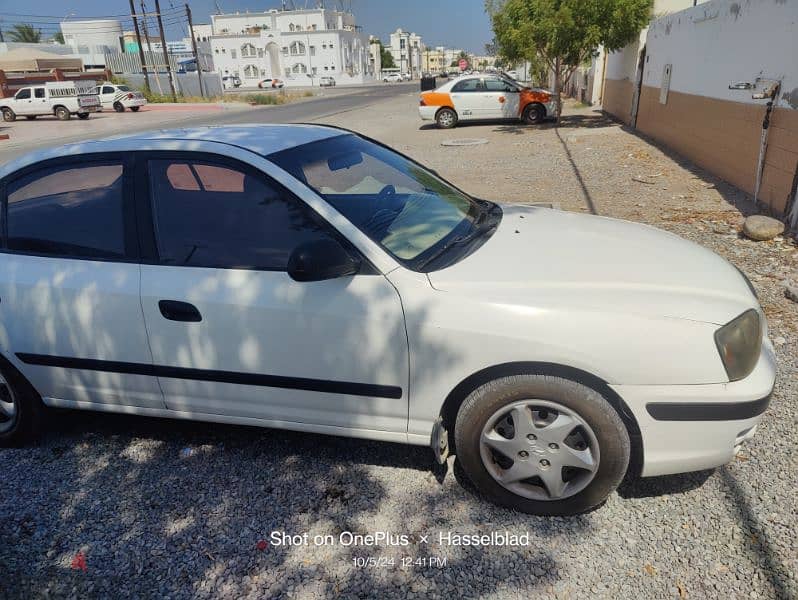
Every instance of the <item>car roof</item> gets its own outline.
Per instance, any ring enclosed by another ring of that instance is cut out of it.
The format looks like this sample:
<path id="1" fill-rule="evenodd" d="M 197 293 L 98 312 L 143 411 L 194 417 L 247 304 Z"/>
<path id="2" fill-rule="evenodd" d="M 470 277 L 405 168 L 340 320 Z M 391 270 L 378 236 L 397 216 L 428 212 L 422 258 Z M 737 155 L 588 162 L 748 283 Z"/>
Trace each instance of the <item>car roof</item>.
<path id="1" fill-rule="evenodd" d="M 213 126 L 155 130 L 75 143 L 32 152 L 24 155 L 0 167 L 0 179 L 21 168 L 41 161 L 62 156 L 94 153 L 126 151 L 133 147 L 152 150 L 157 148 L 159 142 L 211 142 L 233 146 L 245 149 L 261 156 L 265 156 L 304 144 L 331 138 L 350 133 L 341 129 L 317 125 L 293 124 L 241 124 L 243 125 Z M 201 151 L 204 149 L 192 143 L 186 150 Z"/>

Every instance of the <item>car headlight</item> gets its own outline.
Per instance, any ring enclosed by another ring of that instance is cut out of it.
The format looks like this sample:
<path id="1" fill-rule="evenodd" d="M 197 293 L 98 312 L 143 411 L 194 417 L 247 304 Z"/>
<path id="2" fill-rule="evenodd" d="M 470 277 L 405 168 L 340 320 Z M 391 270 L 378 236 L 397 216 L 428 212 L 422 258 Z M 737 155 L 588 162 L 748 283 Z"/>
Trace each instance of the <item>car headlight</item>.
<path id="1" fill-rule="evenodd" d="M 730 381 L 736 381 L 744 378 L 752 372 L 758 361 L 761 350 L 762 340 L 762 323 L 758 312 L 754 309 L 750 309 L 734 319 L 716 331 L 714 337 L 719 352 Z"/>

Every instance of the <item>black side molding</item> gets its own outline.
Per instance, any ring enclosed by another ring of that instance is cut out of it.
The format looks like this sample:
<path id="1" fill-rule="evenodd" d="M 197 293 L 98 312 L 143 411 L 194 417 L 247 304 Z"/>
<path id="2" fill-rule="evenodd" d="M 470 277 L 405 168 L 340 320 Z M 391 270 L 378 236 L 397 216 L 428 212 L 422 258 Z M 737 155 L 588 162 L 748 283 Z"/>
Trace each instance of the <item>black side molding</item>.
<path id="1" fill-rule="evenodd" d="M 653 419 L 660 421 L 725 421 L 749 419 L 765 412 L 771 400 L 772 392 L 763 398 L 754 401 L 730 403 L 650 403 L 646 405 L 646 410 Z"/>
<path id="2" fill-rule="evenodd" d="M 30 365 L 158 377 L 187 380 L 215 382 L 263 387 L 270 387 L 357 396 L 401 399 L 403 394 L 402 387 L 394 386 L 283 376 L 188 368 L 65 357 L 20 353 L 15 354 L 23 362 Z"/>

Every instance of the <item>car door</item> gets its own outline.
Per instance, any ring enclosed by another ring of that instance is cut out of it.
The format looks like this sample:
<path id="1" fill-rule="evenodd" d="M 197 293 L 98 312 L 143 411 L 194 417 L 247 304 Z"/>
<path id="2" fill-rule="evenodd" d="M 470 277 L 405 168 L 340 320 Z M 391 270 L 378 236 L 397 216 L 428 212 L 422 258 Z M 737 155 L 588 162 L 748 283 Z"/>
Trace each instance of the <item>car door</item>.
<path id="1" fill-rule="evenodd" d="M 296 282 L 286 273 L 289 253 L 301 243 L 338 235 L 298 198 L 254 168 L 222 156 L 192 153 L 149 153 L 140 157 L 141 210 L 150 212 L 151 223 L 141 229 L 155 234 L 141 242 L 153 259 L 142 267 L 142 301 L 152 352 L 167 406 L 174 411 L 263 419 L 275 424 L 298 423 L 330 427 L 405 432 L 407 420 L 408 351 L 403 312 L 398 293 L 385 277 L 365 264 L 361 274 L 314 282 Z"/>
<path id="2" fill-rule="evenodd" d="M 518 119 L 520 115 L 520 92 L 518 88 L 512 84 L 499 78 L 491 77 L 484 79 L 485 92 L 482 96 L 484 100 L 486 118 L 497 119 Z"/>
<path id="3" fill-rule="evenodd" d="M 138 251 L 135 227 L 131 172 L 127 159 L 119 154 L 73 156 L 34 165 L 0 182 L 0 197 L 6 217 L 0 260 L 0 348 L 50 404 L 94 408 L 121 405 L 164 409 L 163 397 L 154 376 L 146 374 L 152 365 L 140 301 Z"/>
<path id="4" fill-rule="evenodd" d="M 46 90 L 44 86 L 33 88 L 33 97 L 31 105 L 32 109 L 32 113 L 45 114 L 50 112 L 49 107 L 49 102 L 47 98 Z"/>
<path id="5" fill-rule="evenodd" d="M 455 83 L 450 92 L 451 99 L 460 120 L 470 120 L 484 118 L 480 116 L 481 109 L 480 88 L 480 82 L 479 78 L 470 78 L 459 81 Z"/>
<path id="6" fill-rule="evenodd" d="M 13 109 L 16 114 L 21 115 L 31 115 L 36 113 L 36 110 L 34 106 L 33 99 L 32 88 L 20 88 L 14 96 L 15 100 Z"/>
<path id="7" fill-rule="evenodd" d="M 103 108 L 111 108 L 115 101 L 117 95 L 117 91 L 115 87 L 110 85 L 102 85 L 99 89 L 99 93 L 101 104 Z"/>

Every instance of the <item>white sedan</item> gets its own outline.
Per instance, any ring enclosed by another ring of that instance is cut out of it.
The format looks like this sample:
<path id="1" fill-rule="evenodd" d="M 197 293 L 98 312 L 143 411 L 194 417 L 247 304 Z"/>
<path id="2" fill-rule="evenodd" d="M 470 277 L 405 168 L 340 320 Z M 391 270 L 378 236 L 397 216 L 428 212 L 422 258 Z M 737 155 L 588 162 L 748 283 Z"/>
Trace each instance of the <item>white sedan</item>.
<path id="1" fill-rule="evenodd" d="M 108 82 L 104 82 L 97 87 L 95 93 L 99 95 L 101 104 L 104 109 L 112 109 L 118 112 L 124 112 L 126 108 L 136 113 L 143 106 L 147 105 L 147 100 L 141 92 L 132 89 L 125 85 L 119 85 Z"/>
<path id="2" fill-rule="evenodd" d="M 503 205 L 470 197 L 422 165 L 378 143 L 338 128 L 302 125 L 244 126 L 151 132 L 39 151 L 0 168 L 5 215 L 0 263 L 0 442 L 11 445 L 33 437 L 45 406 L 262 426 L 430 446 L 440 462 L 453 453 L 479 492 L 498 503 L 535 514 L 562 515 L 587 511 L 603 502 L 626 474 L 650 476 L 704 469 L 727 463 L 761 420 L 773 388 L 776 368 L 765 320 L 751 285 L 732 265 L 703 247 L 645 225 L 542 208 Z"/>

